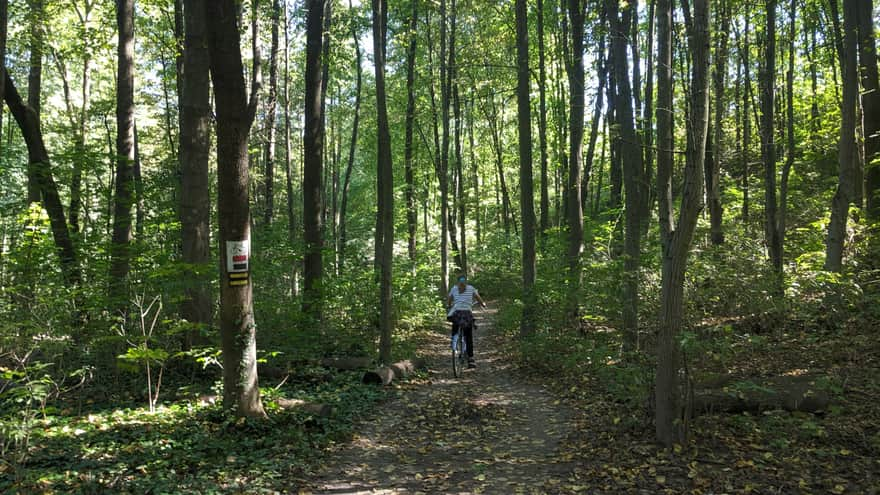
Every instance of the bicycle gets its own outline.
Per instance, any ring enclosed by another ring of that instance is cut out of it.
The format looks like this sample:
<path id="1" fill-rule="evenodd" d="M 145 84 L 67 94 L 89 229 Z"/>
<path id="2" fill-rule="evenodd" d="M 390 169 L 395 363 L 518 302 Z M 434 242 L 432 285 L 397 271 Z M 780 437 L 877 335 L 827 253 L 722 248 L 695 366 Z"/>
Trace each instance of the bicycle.
<path id="1" fill-rule="evenodd" d="M 452 364 L 454 377 L 458 378 L 462 375 L 463 371 L 468 365 L 467 345 L 463 327 L 459 328 L 457 332 L 452 335 Z M 475 320 L 472 324 L 472 331 L 476 331 L 476 323 Z M 472 308 L 475 303 L 472 303 L 471 306 Z"/>

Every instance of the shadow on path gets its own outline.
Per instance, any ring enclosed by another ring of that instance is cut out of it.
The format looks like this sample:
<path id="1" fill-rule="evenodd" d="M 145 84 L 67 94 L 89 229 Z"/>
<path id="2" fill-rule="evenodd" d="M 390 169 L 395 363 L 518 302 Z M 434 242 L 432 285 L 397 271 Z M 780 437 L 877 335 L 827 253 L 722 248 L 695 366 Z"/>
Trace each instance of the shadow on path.
<path id="1" fill-rule="evenodd" d="M 330 453 L 309 489 L 314 494 L 340 494 L 497 493 L 567 493 L 566 484 L 573 467 L 569 456 L 561 455 L 558 446 L 568 432 L 572 412 L 539 386 L 526 382 L 511 374 L 509 359 L 492 346 L 492 319 L 495 311 L 491 308 L 476 313 L 478 327 L 475 336 L 477 369 L 467 370 L 461 378 L 453 378 L 448 334 L 436 333 L 427 348 L 422 349 L 429 362 L 429 378 L 401 390 L 397 397 L 381 405 L 371 418 L 366 418 L 351 443 L 339 446 Z"/>

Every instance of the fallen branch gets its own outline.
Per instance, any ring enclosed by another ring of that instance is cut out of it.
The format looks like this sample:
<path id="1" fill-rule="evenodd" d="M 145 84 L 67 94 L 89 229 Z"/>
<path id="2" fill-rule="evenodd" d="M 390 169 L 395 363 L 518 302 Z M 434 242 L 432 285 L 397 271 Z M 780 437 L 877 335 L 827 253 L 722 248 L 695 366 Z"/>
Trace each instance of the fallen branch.
<path id="1" fill-rule="evenodd" d="M 782 376 L 770 378 L 756 383 L 740 381 L 738 387 L 733 377 L 724 377 L 709 384 L 697 385 L 693 402 L 693 410 L 696 414 L 758 412 L 769 410 L 780 410 L 804 412 L 816 414 L 826 411 L 835 401 L 829 392 L 818 387 L 816 383 L 820 377 L 813 375 L 802 375 L 800 376 Z"/>
<path id="2" fill-rule="evenodd" d="M 275 401 L 279 407 L 286 410 L 293 409 L 322 417 L 330 417 L 333 413 L 333 408 L 331 405 L 318 403 L 311 403 L 298 399 L 292 399 L 280 398 Z"/>
<path id="3" fill-rule="evenodd" d="M 320 361 L 321 366 L 327 368 L 331 368 L 345 371 L 349 371 L 369 368 L 373 360 L 368 357 L 342 357 L 340 358 L 325 358 Z"/>

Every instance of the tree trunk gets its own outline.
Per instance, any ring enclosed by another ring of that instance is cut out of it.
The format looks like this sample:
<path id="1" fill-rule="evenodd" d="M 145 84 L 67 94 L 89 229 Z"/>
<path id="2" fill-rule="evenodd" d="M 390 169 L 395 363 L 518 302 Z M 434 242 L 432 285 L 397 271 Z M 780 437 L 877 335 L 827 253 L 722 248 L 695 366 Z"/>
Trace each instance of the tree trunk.
<path id="1" fill-rule="evenodd" d="M 654 147 L 653 119 L 654 115 L 654 52 L 655 0 L 648 0 L 648 11 L 647 68 L 644 109 L 643 107 L 644 133 L 644 171 L 642 180 L 645 185 L 645 194 L 642 198 L 643 223 L 642 230 L 644 234 L 649 226 L 651 214 L 656 193 L 653 189 Z"/>
<path id="2" fill-rule="evenodd" d="M 660 320 L 657 355 L 658 359 L 655 381 L 655 398 L 656 402 L 655 423 L 657 439 L 668 448 L 675 442 L 682 443 L 687 434 L 688 417 L 681 412 L 679 397 L 679 362 L 678 333 L 683 322 L 684 284 L 687 261 L 697 220 L 703 205 L 703 175 L 709 117 L 709 72 L 710 16 L 708 0 L 695 0 L 693 16 L 687 27 L 690 51 L 692 55 L 691 94 L 693 98 L 688 129 L 690 147 L 684 177 L 684 183 L 677 229 L 668 220 L 671 216 L 670 206 L 672 202 L 671 187 L 672 158 L 671 143 L 672 124 L 670 111 L 672 98 L 671 51 L 671 6 L 669 0 L 658 0 L 658 145 L 658 191 L 666 197 L 661 199 L 661 223 L 662 265 Z M 686 18 L 690 18 L 687 3 L 683 1 Z"/>
<path id="3" fill-rule="evenodd" d="M 215 94 L 218 171 L 218 213 L 221 261 L 220 265 L 220 327 L 222 343 L 224 384 L 224 407 L 234 409 L 238 416 L 266 417 L 260 398 L 257 369 L 256 338 L 251 285 L 248 271 L 239 272 L 242 255 L 246 271 L 252 259 L 248 189 L 248 136 L 255 114 L 259 89 L 259 79 L 255 77 L 249 100 L 246 92 L 237 19 L 239 4 L 234 0 L 214 0 L 206 3 L 208 43 L 211 76 Z"/>
<path id="4" fill-rule="evenodd" d="M 749 183 L 750 176 L 751 140 L 751 121 L 750 105 L 752 97 L 751 88 L 749 46 L 749 25 L 748 16 L 746 16 L 744 27 L 743 40 L 739 48 L 741 54 L 744 80 L 742 110 L 743 126 L 742 181 L 741 185 L 743 192 L 743 200 L 741 214 L 743 223 L 747 232 L 749 231 L 749 213 L 750 199 L 749 194 L 750 190 Z"/>
<path id="5" fill-rule="evenodd" d="M 764 63 L 761 68 L 760 80 L 761 92 L 761 124 L 762 158 L 764 167 L 765 209 L 765 236 L 767 244 L 772 268 L 776 278 L 775 287 L 777 294 L 781 294 L 782 286 L 782 267 L 781 238 L 779 230 L 776 176 L 775 110 L 776 30 L 776 0 L 766 0 L 766 25 L 764 53 Z"/>
<path id="6" fill-rule="evenodd" d="M 467 201 L 465 185 L 465 179 L 462 154 L 463 125 L 458 80 L 454 84 L 453 99 L 455 134 L 455 157 L 456 167 L 455 174 L 457 178 L 456 183 L 456 202 L 458 209 L 457 217 L 459 238 L 458 253 L 458 257 L 460 272 L 467 276 L 469 272 L 468 263 L 466 221 L 466 207 Z"/>
<path id="7" fill-rule="evenodd" d="M 859 49 L 859 61 L 862 89 L 861 93 L 862 113 L 863 117 L 864 151 L 866 170 L 866 211 L 869 221 L 876 223 L 880 222 L 880 84 L 878 84 L 878 70 L 874 26 L 872 22 L 872 16 L 873 8 L 871 0 L 863 0 L 857 4 L 860 10 L 858 15 Z M 880 237 L 875 231 L 875 237 Z"/>
<path id="8" fill-rule="evenodd" d="M 110 298 L 113 302 L 113 307 L 116 312 L 123 311 L 127 304 L 128 294 L 127 280 L 130 269 L 132 233 L 132 209 L 134 198 L 133 168 L 134 158 L 134 0 L 117 0 L 117 11 L 118 46 L 117 51 L 118 61 L 116 111 L 117 128 L 116 145 L 116 166 L 113 229 L 110 252 Z"/>
<path id="9" fill-rule="evenodd" d="M 411 16 L 409 20 L 406 78 L 407 104 L 406 108 L 405 125 L 404 159 L 406 188 L 405 195 L 408 241 L 408 255 L 411 262 L 415 263 L 416 251 L 416 241 L 417 215 L 414 194 L 413 157 L 413 135 L 415 116 L 415 66 L 417 43 L 417 14 L 418 0 L 411 0 Z"/>
<path id="10" fill-rule="evenodd" d="M 839 183 L 832 204 L 826 244 L 826 257 L 824 267 L 826 271 L 841 272 L 846 235 L 846 228 L 849 212 L 849 207 L 856 195 L 856 188 L 862 185 L 856 181 L 856 173 L 858 156 L 855 139 L 856 121 L 856 110 L 858 94 L 858 73 L 857 58 L 858 0 L 844 0 L 844 30 L 842 58 L 842 79 L 843 83 L 841 113 L 841 125 L 839 147 Z"/>
<path id="11" fill-rule="evenodd" d="M 74 6 L 79 17 L 83 40 L 82 49 L 83 62 L 81 76 L 81 105 L 79 113 L 76 119 L 75 154 L 73 162 L 73 171 L 71 179 L 70 192 L 69 223 L 71 232 L 76 232 L 80 231 L 79 216 L 82 206 L 82 171 L 88 164 L 85 142 L 87 130 L 91 96 L 91 58 L 89 42 L 89 26 L 91 14 L 94 3 L 86 1 L 82 11 L 75 2 Z"/>
<path id="12" fill-rule="evenodd" d="M 28 0 L 29 31 L 30 45 L 27 104 L 35 113 L 38 122 L 41 119 L 42 60 L 43 56 L 43 31 L 45 8 L 43 0 Z M 40 202 L 41 189 L 39 185 L 38 171 L 31 166 L 28 170 L 28 203 Z"/>
<path id="13" fill-rule="evenodd" d="M 207 45 L 205 0 L 185 0 L 184 15 L 184 49 L 183 78 L 181 82 L 179 149 L 181 179 L 180 212 L 182 249 L 182 261 L 188 266 L 201 266 L 206 268 L 210 261 L 210 203 L 209 162 L 211 139 L 211 116 L 209 66 L 209 55 Z M 185 347 L 189 348 L 197 341 L 199 333 L 198 327 L 211 324 L 213 305 L 206 269 L 186 270 L 183 279 L 185 283 L 185 298 L 181 305 L 181 317 L 195 326 L 186 336 Z"/>
<path id="14" fill-rule="evenodd" d="M 381 234 L 380 288 L 379 292 L 380 314 L 380 362 L 391 363 L 393 318 L 392 281 L 392 270 L 394 235 L 394 210 L 392 154 L 386 103 L 385 84 L 385 67 L 387 8 L 386 0 L 372 0 L 374 62 L 376 83 L 377 115 L 377 172 L 378 216 L 380 220 Z"/>
<path id="15" fill-rule="evenodd" d="M 319 325 L 322 319 L 323 294 L 322 283 L 323 272 L 322 263 L 323 237 L 322 211 L 323 207 L 322 183 L 323 173 L 323 150 L 324 127 L 321 113 L 322 103 L 321 95 L 322 81 L 322 37 L 324 6 L 325 0 L 307 0 L 308 10 L 306 21 L 306 34 L 307 38 L 306 53 L 304 130 L 303 221 L 305 233 L 303 312 L 311 321 L 311 325 Z"/>
<path id="16" fill-rule="evenodd" d="M 139 139 L 136 122 L 133 127 L 134 145 L 134 158 L 132 171 L 132 175 L 135 191 L 135 232 L 138 239 L 143 240 L 145 217 L 144 194 L 144 187 L 141 166 L 139 143 Z"/>
<path id="17" fill-rule="evenodd" d="M 276 116 L 277 94 L 277 74 L 279 43 L 279 25 L 281 12 L 279 0 L 273 0 L 272 4 L 271 19 L 272 24 L 271 31 L 271 47 L 269 67 L 270 75 L 266 109 L 266 140 L 264 170 L 265 191 L 264 222 L 266 226 L 271 225 L 274 215 L 274 187 L 276 147 Z"/>
<path id="18" fill-rule="evenodd" d="M 787 218 L 788 194 L 789 178 L 794 165 L 795 155 L 795 133 L 794 98 L 795 28 L 796 0 L 790 0 L 789 18 L 788 67 L 786 73 L 786 99 L 787 143 L 786 160 L 783 166 L 780 182 L 780 199 L 778 224 L 780 241 L 780 255 L 784 262 L 784 254 Z"/>
<path id="19" fill-rule="evenodd" d="M 548 180 L 547 133 L 546 98 L 546 79 L 544 29 L 544 7 L 543 0 L 537 0 L 537 26 L 539 69 L 538 87 L 539 91 L 539 124 L 541 188 L 540 195 L 540 220 L 539 235 L 543 238 L 549 226 L 549 203 Z"/>
<path id="20" fill-rule="evenodd" d="M 450 138 L 449 122 L 451 74 L 450 65 L 454 62 L 455 58 L 454 36 L 448 42 L 446 0 L 440 0 L 440 67 L 442 140 L 440 158 L 439 179 L 441 199 L 441 292 L 441 297 L 445 298 L 448 291 L 448 275 L 449 229 L 449 199 L 448 170 Z M 451 0 L 453 27 L 450 31 L 454 32 L 455 6 L 455 0 Z"/>
<path id="21" fill-rule="evenodd" d="M 359 126 L 362 83 L 361 50 L 359 43 L 359 34 L 356 28 L 356 24 L 352 23 L 352 34 L 356 55 L 355 60 L 356 82 L 355 103 L 351 138 L 347 164 L 343 180 L 341 195 L 341 202 L 339 224 L 339 258 L 340 268 L 345 264 L 345 253 L 347 241 L 347 233 L 346 220 L 348 200 L 348 194 L 352 170 L 354 165 Z M 354 10 L 349 0 L 349 9 L 353 14 Z"/>
<path id="22" fill-rule="evenodd" d="M 288 230 L 288 241 L 292 249 L 296 246 L 296 241 L 298 230 L 294 205 L 294 177 L 297 168 L 291 166 L 291 129 L 290 106 L 290 79 L 289 56 L 290 47 L 289 30 L 289 18 L 286 1 L 283 7 L 285 27 L 284 32 L 285 41 L 284 60 L 284 110 L 285 132 L 284 136 L 285 146 L 285 168 L 287 200 Z M 291 274 L 291 297 L 299 297 L 299 279 L 300 263 L 295 261 L 292 265 Z"/>
<path id="23" fill-rule="evenodd" d="M 570 138 L 567 210 L 567 220 L 569 232 L 568 241 L 568 271 L 567 276 L 568 294 L 566 312 L 570 323 L 577 323 L 579 316 L 579 295 L 581 280 L 580 258 L 583 247 L 583 233 L 582 186 L 580 178 L 583 160 L 584 106 L 584 65 L 583 61 L 584 15 L 584 4 L 579 0 L 568 0 L 568 13 L 571 27 L 572 61 L 569 77 L 570 94 L 569 107 L 569 134 Z M 594 119 L 593 127 L 595 130 L 597 123 Z"/>
<path id="24" fill-rule="evenodd" d="M 518 136 L 519 146 L 520 176 L 520 194 L 522 225 L 522 292 L 523 310 L 520 331 L 522 337 L 531 334 L 536 328 L 535 303 L 532 293 L 535 281 L 536 267 L 534 197 L 532 165 L 530 98 L 529 58 L 527 0 L 516 0 L 515 5 L 518 80 L 517 89 Z M 579 208 L 579 198 L 576 206 Z"/>
<path id="25" fill-rule="evenodd" d="M 638 294 L 640 255 L 640 197 L 643 190 L 640 184 L 643 169 L 641 148 L 639 136 L 635 131 L 634 115 L 626 54 L 626 30 L 631 25 L 632 7 L 627 5 L 618 17 L 617 4 L 613 2 L 608 4 L 612 39 L 612 59 L 617 87 L 615 104 L 616 120 L 619 128 L 618 147 L 623 165 L 623 179 L 626 192 L 625 201 L 624 275 L 623 288 L 623 318 L 624 350 L 638 349 Z"/>
<path id="26" fill-rule="evenodd" d="M 6 51 L 8 24 L 8 0 L 0 0 L 0 102 L 5 101 L 5 67 Z M 3 115 L 2 104 L 0 104 L 0 150 L 2 150 L 2 117 Z"/>
<path id="27" fill-rule="evenodd" d="M 707 156 L 705 176 L 707 201 L 710 217 L 711 242 L 717 245 L 724 243 L 724 232 L 722 227 L 723 209 L 721 202 L 720 176 L 722 153 L 723 124 L 725 103 L 725 82 L 727 67 L 728 34 L 730 19 L 727 2 L 719 2 L 720 10 L 718 18 L 720 31 L 716 37 L 714 77 L 714 94 L 715 100 L 712 145 L 711 150 L 706 150 L 712 154 Z"/>
<path id="28" fill-rule="evenodd" d="M 56 249 L 58 253 L 64 279 L 70 289 L 80 284 L 81 276 L 76 254 L 69 232 L 61 201 L 51 171 L 49 157 L 43 140 L 39 118 L 32 108 L 24 104 L 8 72 L 4 68 L 4 99 L 22 132 L 28 151 L 28 164 L 36 173 L 37 184 L 40 190 L 44 207 L 48 215 Z"/>
<path id="29" fill-rule="evenodd" d="M 603 106 L 608 60 L 606 56 L 605 41 L 605 36 L 600 36 L 599 43 L 599 48 L 597 52 L 598 62 L 598 83 L 592 116 L 590 134 L 586 153 L 584 158 L 583 175 L 581 181 L 582 211 L 587 210 L 589 199 L 588 193 L 594 161 L 595 150 Z"/>

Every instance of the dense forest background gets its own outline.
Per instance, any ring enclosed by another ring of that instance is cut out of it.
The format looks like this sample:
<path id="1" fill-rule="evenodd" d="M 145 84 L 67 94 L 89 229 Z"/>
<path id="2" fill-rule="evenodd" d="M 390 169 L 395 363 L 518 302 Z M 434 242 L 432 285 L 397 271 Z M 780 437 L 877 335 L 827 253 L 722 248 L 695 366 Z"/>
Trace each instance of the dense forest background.
<path id="1" fill-rule="evenodd" d="M 300 453 L 347 434 L 351 421 L 382 396 L 349 373 L 321 374 L 322 358 L 363 356 L 383 365 L 418 354 L 419 336 L 442 322 L 444 295 L 461 272 L 499 307 L 496 324 L 519 362 L 572 393 L 590 376 L 630 415 L 622 424 L 677 450 L 693 441 L 701 410 L 758 409 L 791 394 L 821 399 L 810 413 L 836 406 L 847 386 L 876 399 L 878 387 L 866 378 L 876 369 L 880 244 L 880 101 L 875 38 L 878 16 L 870 0 L 525 1 L 151 0 L 0 0 L 0 66 L 5 67 L 0 133 L 0 468 L 7 486 L 112 486 L 113 477 L 87 480 L 45 471 L 82 419 L 124 410 L 133 422 L 159 422 L 185 439 L 200 420 L 243 425 L 221 448 L 269 433 L 264 422 L 311 422 L 276 405 L 281 396 L 345 405 L 341 421 L 287 431 L 283 444 Z M 860 455 L 877 458 L 880 436 L 875 423 L 863 431 Z M 230 242 L 246 244 L 246 269 L 232 268 Z M 808 349 L 831 360 L 805 358 Z M 208 395 L 217 406 L 196 406 Z M 850 419 L 867 413 L 844 408 Z M 163 420 L 147 414 L 164 407 Z"/>

